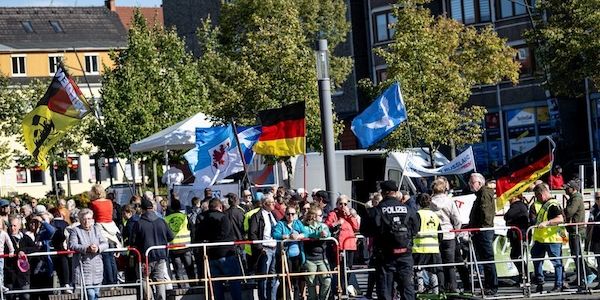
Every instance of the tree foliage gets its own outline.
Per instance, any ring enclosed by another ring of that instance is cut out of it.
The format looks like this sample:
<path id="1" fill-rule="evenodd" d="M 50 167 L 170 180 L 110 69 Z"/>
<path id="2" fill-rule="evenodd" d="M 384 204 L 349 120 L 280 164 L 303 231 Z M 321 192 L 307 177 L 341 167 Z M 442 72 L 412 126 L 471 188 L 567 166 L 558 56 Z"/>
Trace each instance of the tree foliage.
<path id="1" fill-rule="evenodd" d="M 458 146 L 479 141 L 482 131 L 481 123 L 485 112 L 483 107 L 467 105 L 472 89 L 476 84 L 492 84 L 506 77 L 516 84 L 518 77 L 519 64 L 514 60 L 515 50 L 506 45 L 505 40 L 499 38 L 492 28 L 488 27 L 480 29 L 469 27 L 443 16 L 435 17 L 422 5 L 428 2 L 424 0 L 408 0 L 395 7 L 394 13 L 397 17 L 397 22 L 394 26 L 395 34 L 387 49 L 378 49 L 376 53 L 385 59 L 388 69 L 388 79 L 373 88 L 369 81 L 360 83 L 373 95 L 379 94 L 394 81 L 399 81 L 408 114 L 408 120 L 375 147 L 386 148 L 390 150 L 401 149 L 408 146 L 412 142 L 414 146 L 426 146 L 435 151 L 442 145 L 449 145 L 454 143 Z M 412 133 L 409 138 L 407 128 Z"/>
<path id="2" fill-rule="evenodd" d="M 320 118 L 316 80 L 314 45 L 318 36 L 328 38 L 331 50 L 345 39 L 350 27 L 345 17 L 346 8 L 343 0 L 326 1 L 306 0 L 241 0 L 222 4 L 220 27 L 213 27 L 209 19 L 199 28 L 199 38 L 202 54 L 199 61 L 199 71 L 205 77 L 209 92 L 209 98 L 212 102 L 210 114 L 220 120 L 226 122 L 232 118 L 243 124 L 255 124 L 258 111 L 271 108 L 275 108 L 298 101 L 306 101 L 307 135 L 308 145 L 315 149 L 321 149 L 321 141 Z M 351 59 L 347 57 L 338 57 L 331 55 L 331 79 L 338 87 L 344 82 L 351 69 Z M 338 133 L 341 124 L 336 125 Z"/>
<path id="3" fill-rule="evenodd" d="M 535 28 L 527 32 L 526 37 L 536 50 L 536 54 L 547 71 L 548 77 L 546 82 L 551 91 L 559 95 L 576 97 L 582 95 L 582 86 L 585 78 L 589 77 L 598 87 L 600 83 L 600 0 L 572 0 L 568 1 L 556 0 L 546 0 L 542 1 L 536 1 L 538 5 L 537 10 L 544 13 L 536 15 Z"/>
<path id="4" fill-rule="evenodd" d="M 113 68 L 105 67 L 101 92 L 102 100 L 98 105 L 102 116 L 102 124 L 94 121 L 88 129 L 91 141 L 101 151 L 111 156 L 128 157 L 130 144 L 172 125 L 198 112 L 206 110 L 206 90 L 197 71 L 196 63 L 192 55 L 185 50 L 184 43 L 174 30 L 166 30 L 159 26 L 149 27 L 140 12 L 136 11 L 129 32 L 127 49 L 111 51 L 111 58 L 115 64 Z M 113 154 L 108 136 L 117 152 Z"/>

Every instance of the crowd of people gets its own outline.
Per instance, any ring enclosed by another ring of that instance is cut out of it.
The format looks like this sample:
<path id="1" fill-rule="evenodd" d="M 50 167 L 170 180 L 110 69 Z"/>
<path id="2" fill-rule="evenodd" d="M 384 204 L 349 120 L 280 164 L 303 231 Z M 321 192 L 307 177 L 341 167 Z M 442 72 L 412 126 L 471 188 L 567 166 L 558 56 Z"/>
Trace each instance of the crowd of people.
<path id="1" fill-rule="evenodd" d="M 431 183 L 429 191 L 412 197 L 399 189 L 395 181 L 381 181 L 379 193 L 372 193 L 360 215 L 352 207 L 353 200 L 345 195 L 337 196 L 335 208 L 329 205 L 330 194 L 318 188 L 309 194 L 301 188 L 295 191 L 281 187 L 262 192 L 243 191 L 241 197 L 231 192 L 222 199 L 214 197 L 210 188 L 205 189 L 203 198 L 192 198 L 191 208 L 184 208 L 175 195 L 168 201 L 149 192 L 131 198 L 129 203 L 121 206 L 99 185 L 93 185 L 89 192 L 91 202 L 87 208 L 77 207 L 74 201 L 58 200 L 56 204 L 40 205 L 35 198 L 0 200 L 0 245 L 6 255 L 0 262 L 3 274 L 2 291 L 53 288 L 68 294 L 83 286 L 89 300 L 98 299 L 101 287 L 115 289 L 123 282 L 136 282 L 147 276 L 155 283 L 143 294 L 161 300 L 166 299 L 166 291 L 174 287 L 189 288 L 203 285 L 199 280 L 221 276 L 264 275 L 255 281 L 260 300 L 276 300 L 284 293 L 295 299 L 330 299 L 339 290 L 352 296 L 359 294 L 371 299 L 375 289 L 378 299 L 415 299 L 415 293 L 455 293 L 472 290 L 469 271 L 464 265 L 439 267 L 435 265 L 458 263 L 469 258 L 469 237 L 479 262 L 493 261 L 495 201 L 494 186 L 480 174 L 472 173 L 469 180 L 469 188 L 477 195 L 467 224 L 462 224 L 459 210 L 451 195 L 448 180 L 440 176 Z M 538 182 L 533 189 L 536 201 L 529 206 L 521 197 L 515 197 L 504 217 L 507 225 L 520 227 L 523 235 L 508 232 L 512 258 L 520 260 L 528 226 L 538 225 L 531 238 L 533 258 L 560 256 L 561 244 L 568 239 L 578 272 L 589 276 L 578 276 L 573 285 L 592 284 L 598 273 L 585 264 L 581 256 L 581 239 L 585 240 L 587 249 L 596 253 L 600 252 L 600 231 L 593 232 L 593 227 L 556 227 L 562 223 L 584 222 L 585 212 L 578 182 L 570 180 L 564 187 L 569 199 L 564 209 L 551 195 L 548 185 Z M 357 255 L 377 271 L 369 274 L 367 290 L 360 291 L 354 274 L 346 274 L 343 268 L 338 282 L 336 269 L 343 265 L 351 269 Z M 235 300 L 242 299 L 242 280 L 211 281 L 216 299 L 223 300 L 226 289 Z M 495 264 L 483 263 L 484 295 L 497 295 L 498 283 Z M 148 267 L 139 275 L 136 255 L 131 252 L 118 252 L 125 247 L 136 247 L 143 255 L 151 246 L 172 245 L 148 252 Z M 564 274 L 561 259 L 552 259 L 556 274 L 554 291 L 562 291 Z M 535 261 L 533 273 L 537 291 L 543 291 L 544 275 L 541 261 Z M 281 269 L 294 273 L 307 273 L 287 279 L 293 289 L 280 289 Z M 229 242 L 245 240 L 262 242 L 226 243 L 214 247 L 187 248 L 186 243 Z M 49 293 L 32 292 L 9 295 L 21 299 L 48 299 Z M 590 213 L 590 221 L 600 221 L 600 193 Z M 73 255 L 57 255 L 27 256 L 33 252 L 71 250 Z M 519 273 L 517 284 L 526 278 L 527 267 L 516 262 Z M 484 229 L 471 234 L 449 232 L 464 227 Z M 367 238 L 357 240 L 359 232 Z M 586 230 L 591 239 L 585 239 Z"/>

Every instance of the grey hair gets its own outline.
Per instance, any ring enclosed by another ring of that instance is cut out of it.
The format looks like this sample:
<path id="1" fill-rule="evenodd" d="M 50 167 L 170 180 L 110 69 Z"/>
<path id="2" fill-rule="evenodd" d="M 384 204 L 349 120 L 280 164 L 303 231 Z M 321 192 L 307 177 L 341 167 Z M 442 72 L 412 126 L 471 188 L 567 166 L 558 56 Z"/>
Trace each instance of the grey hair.
<path id="1" fill-rule="evenodd" d="M 79 220 L 81 223 L 81 221 L 86 215 L 91 214 L 93 217 L 93 211 L 91 209 L 87 208 L 81 208 L 77 214 Z"/>
<path id="2" fill-rule="evenodd" d="M 473 173 L 469 176 L 472 178 L 473 178 L 482 184 L 482 185 L 485 184 L 486 181 L 484 176 L 480 173 Z"/>

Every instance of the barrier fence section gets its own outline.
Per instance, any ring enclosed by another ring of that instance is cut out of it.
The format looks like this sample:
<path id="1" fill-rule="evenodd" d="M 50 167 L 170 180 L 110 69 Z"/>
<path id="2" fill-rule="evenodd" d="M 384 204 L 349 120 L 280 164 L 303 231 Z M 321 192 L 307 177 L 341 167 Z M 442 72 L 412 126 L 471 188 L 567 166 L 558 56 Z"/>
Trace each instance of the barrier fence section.
<path id="1" fill-rule="evenodd" d="M 470 267 L 470 274 L 471 282 L 475 282 L 472 280 L 476 275 L 478 280 L 480 289 L 484 299 L 491 299 L 514 298 L 516 296 L 500 296 L 486 297 L 483 292 L 484 290 L 481 275 L 479 271 L 479 265 L 513 262 L 511 263 L 523 262 L 524 253 L 523 246 L 522 232 L 518 227 L 512 226 L 498 226 L 500 227 L 480 228 L 469 228 L 448 230 L 428 231 L 427 234 L 457 233 L 466 233 L 470 234 L 487 231 L 506 230 L 514 230 L 517 234 L 520 244 L 520 249 L 521 259 L 498 260 L 488 261 L 477 261 L 475 251 L 470 238 L 469 239 L 469 261 L 448 263 L 421 265 L 415 264 L 412 268 L 419 269 L 445 267 L 454 267 L 461 266 Z M 353 273 L 370 272 L 374 272 L 376 268 L 356 269 L 357 270 L 348 269 L 345 263 L 344 263 L 346 282 L 348 282 L 348 274 Z M 526 266 L 522 263 L 521 266 L 523 277 L 522 279 L 524 283 Z M 475 286 L 471 283 L 471 293 L 475 293 Z M 357 234 L 356 239 L 365 239 L 365 237 Z M 524 297 L 524 295 L 518 297 Z"/>
<path id="2" fill-rule="evenodd" d="M 138 288 L 141 296 L 143 290 L 141 254 L 136 248 L 129 247 L 127 248 L 109 248 L 101 253 L 114 253 L 127 252 L 129 251 L 133 253 L 137 256 L 139 276 L 140 280 L 136 283 L 130 283 L 103 285 L 85 286 L 84 272 L 81 272 L 82 282 L 76 290 L 79 290 L 84 300 L 87 299 L 86 289 L 93 288 L 100 288 L 123 287 L 134 286 Z M 10 290 L 5 292 L 1 287 L 0 290 L 0 299 L 4 300 L 6 295 L 14 295 L 36 293 L 51 292 L 73 290 L 73 288 L 62 287 L 56 288 L 51 287 L 49 288 L 42 288 L 34 289 L 36 288 Z M 36 252 L 33 253 L 25 254 L 26 258 L 49 256 L 66 256 L 76 254 L 76 251 L 66 250 L 60 251 Z M 0 258 L 9 258 L 18 257 L 18 254 L 1 254 Z"/>
<path id="3" fill-rule="evenodd" d="M 563 241 L 561 244 L 561 252 L 560 256 L 552 257 L 535 258 L 525 257 L 525 263 L 542 261 L 556 259 L 556 260 L 573 259 L 575 263 L 577 272 L 576 273 L 576 281 L 578 284 L 579 291 L 589 292 L 591 291 L 586 279 L 587 275 L 586 273 L 585 260 L 586 257 L 598 257 L 600 254 L 583 255 L 584 248 L 581 244 L 581 234 L 579 230 L 581 226 L 593 226 L 600 225 L 600 222 L 581 222 L 579 223 L 566 223 L 550 226 L 545 226 L 548 228 L 556 227 L 560 228 L 575 227 L 575 236 L 578 240 L 579 254 L 574 255 L 571 253 L 567 256 L 562 255 L 562 245 L 566 239 L 570 238 L 569 233 L 564 232 Z M 578 291 L 569 291 L 543 293 L 531 293 L 531 286 L 532 282 L 529 271 L 527 274 L 528 290 L 529 297 L 542 297 L 552 295 L 560 295 L 577 293 Z M 526 232 L 528 241 L 531 240 L 532 235 L 535 228 L 542 228 L 538 225 L 534 225 L 529 227 Z M 527 252 L 531 254 L 531 249 L 534 241 L 527 243 Z M 583 291 L 579 286 L 579 282 L 583 281 L 584 285 Z M 563 273 L 559 276 L 564 276 L 564 264 L 563 267 Z M 583 268 L 578 267 L 578 265 L 583 266 Z"/>
<path id="4" fill-rule="evenodd" d="M 214 282 L 240 280 L 278 278 L 283 278 L 283 300 L 287 300 L 286 289 L 286 281 L 289 285 L 289 291 L 293 290 L 292 277 L 312 275 L 332 275 L 337 274 L 337 288 L 338 300 L 341 295 L 341 279 L 339 275 L 340 263 L 339 242 L 333 237 L 313 239 L 285 240 L 265 240 L 243 241 L 219 242 L 207 243 L 177 244 L 161 245 L 149 247 L 145 252 L 145 267 L 147 271 L 149 267 L 149 261 L 148 256 L 151 251 L 188 248 L 187 249 L 201 248 L 203 251 L 203 256 L 204 278 L 191 279 L 185 280 L 174 280 L 151 282 L 148 270 L 144 277 L 144 283 L 146 287 L 147 294 L 146 295 L 147 299 L 151 299 L 152 286 L 157 285 L 162 285 L 188 283 L 204 283 L 204 294 L 206 300 L 210 299 L 214 300 Z M 283 249 L 285 243 L 313 241 L 318 241 L 333 242 L 336 246 L 337 271 L 333 270 L 318 272 L 306 272 L 292 273 L 288 265 L 287 255 L 286 251 L 281 251 L 282 268 L 281 273 L 248 275 L 244 273 L 243 266 L 239 265 L 242 271 L 242 275 L 236 276 L 223 276 L 213 277 L 210 270 L 210 261 L 208 257 L 207 250 L 211 247 L 235 246 L 270 243 L 275 241 L 280 245 L 280 249 Z"/>

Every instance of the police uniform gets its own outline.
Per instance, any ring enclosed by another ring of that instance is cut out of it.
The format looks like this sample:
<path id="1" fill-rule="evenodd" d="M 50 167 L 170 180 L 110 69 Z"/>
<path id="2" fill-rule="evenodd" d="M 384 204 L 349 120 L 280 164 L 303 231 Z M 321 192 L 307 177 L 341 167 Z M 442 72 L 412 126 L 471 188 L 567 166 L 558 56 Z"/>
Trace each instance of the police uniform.
<path id="1" fill-rule="evenodd" d="M 419 229 L 420 221 L 414 210 L 404 205 L 396 197 L 386 196 L 372 212 L 368 219 L 361 222 L 361 233 L 369 237 L 373 237 L 375 263 L 377 282 L 377 298 L 384 300 L 393 300 L 394 280 L 398 285 L 400 299 L 407 300 L 415 299 L 413 273 L 412 241 Z M 396 183 L 392 181 L 385 181 L 380 184 L 382 192 L 398 190 Z M 392 236 L 390 225 L 400 227 L 402 230 L 393 230 L 393 232 L 405 232 L 394 236 L 403 236 L 400 240 Z"/>

